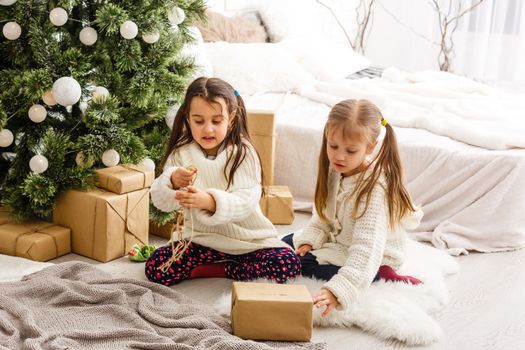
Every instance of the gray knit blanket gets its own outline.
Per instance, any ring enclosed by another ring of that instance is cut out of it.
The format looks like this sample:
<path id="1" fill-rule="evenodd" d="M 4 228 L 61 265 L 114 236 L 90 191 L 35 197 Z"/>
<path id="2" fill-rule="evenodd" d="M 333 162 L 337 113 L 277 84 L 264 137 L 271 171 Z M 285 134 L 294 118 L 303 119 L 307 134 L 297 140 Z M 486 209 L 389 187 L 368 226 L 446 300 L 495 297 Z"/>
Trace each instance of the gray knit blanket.
<path id="1" fill-rule="evenodd" d="M 0 283 L 0 349 L 51 349 L 55 350 L 76 349 L 233 349 L 325 349 L 325 344 L 303 343 L 277 343 L 246 341 L 231 335 L 228 320 L 209 308 L 167 287 L 147 282 L 126 278 L 115 278 L 87 263 L 69 262 L 52 266 L 24 277 L 21 281 Z"/>

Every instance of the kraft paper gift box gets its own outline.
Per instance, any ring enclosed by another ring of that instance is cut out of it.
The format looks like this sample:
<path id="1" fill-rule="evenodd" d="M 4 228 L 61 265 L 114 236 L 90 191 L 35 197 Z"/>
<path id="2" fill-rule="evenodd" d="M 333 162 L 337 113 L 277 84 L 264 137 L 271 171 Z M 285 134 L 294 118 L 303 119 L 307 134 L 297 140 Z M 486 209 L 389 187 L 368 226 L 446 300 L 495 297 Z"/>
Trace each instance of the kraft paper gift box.
<path id="1" fill-rule="evenodd" d="M 128 193 L 134 191 L 150 187 L 154 180 L 155 176 L 154 171 L 150 171 L 146 170 L 141 167 L 133 165 L 120 165 L 111 167 L 103 168 L 96 170 L 96 177 L 97 187 L 99 187 L 118 194 Z"/>
<path id="2" fill-rule="evenodd" d="M 250 111 L 247 111 L 248 127 L 248 131 L 254 146 L 260 156 L 264 177 L 264 185 L 272 185 L 274 180 L 275 145 L 276 140 L 275 139 L 276 134 L 275 131 L 275 120 L 274 113 L 269 111 L 263 111 L 254 110 Z"/>
<path id="3" fill-rule="evenodd" d="M 0 225 L 2 225 L 10 222 L 11 221 L 12 221 L 10 217 L 9 211 L 7 208 L 1 207 L 0 208 Z"/>
<path id="4" fill-rule="evenodd" d="M 174 228 L 172 223 L 168 223 L 160 226 L 155 223 L 151 221 L 150 220 L 149 227 L 149 231 L 150 233 L 167 239 L 171 239 L 171 236 Z"/>
<path id="5" fill-rule="evenodd" d="M 269 186 L 265 188 L 265 192 L 260 200 L 260 207 L 264 215 L 274 224 L 292 224 L 294 219 L 293 200 L 292 194 L 287 186 Z"/>
<path id="6" fill-rule="evenodd" d="M 9 223 L 0 226 L 0 254 L 4 254 L 22 257 L 37 261 L 47 261 L 69 253 L 71 250 L 71 233 L 69 229 L 51 223 L 40 221 L 31 221 L 23 223 Z"/>
<path id="7" fill-rule="evenodd" d="M 124 256 L 135 244 L 144 245 L 148 244 L 149 206 L 149 189 L 144 189 L 124 194 L 117 194 L 100 189 L 96 189 L 86 192 L 71 190 L 60 196 L 55 205 L 54 215 L 54 222 L 70 228 L 72 237 L 72 252 L 103 262 L 106 262 Z"/>
<path id="8" fill-rule="evenodd" d="M 311 295 L 304 285 L 290 285 L 263 283 L 233 282 L 232 289 L 232 298 L 231 321 L 233 334 L 244 339 L 286 341 L 309 341 L 312 335 L 313 321 L 313 303 Z"/>

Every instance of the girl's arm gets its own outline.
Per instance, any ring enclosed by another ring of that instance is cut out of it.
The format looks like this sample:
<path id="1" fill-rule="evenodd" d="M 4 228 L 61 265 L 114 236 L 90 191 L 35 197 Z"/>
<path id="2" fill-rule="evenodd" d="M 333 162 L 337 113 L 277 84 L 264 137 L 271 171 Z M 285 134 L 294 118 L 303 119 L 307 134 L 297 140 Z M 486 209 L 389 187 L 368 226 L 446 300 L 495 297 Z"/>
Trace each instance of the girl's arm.
<path id="1" fill-rule="evenodd" d="M 323 286 L 334 294 L 337 298 L 340 304 L 339 309 L 345 309 L 350 303 L 354 301 L 360 291 L 370 286 L 376 275 L 382 261 L 388 234 L 388 224 L 387 209 L 384 190 L 381 186 L 376 186 L 372 193 L 371 199 L 366 213 L 360 218 L 356 220 L 350 246 L 348 250 L 349 254 L 348 258 L 344 265 L 334 277 Z M 350 212 L 346 220 L 351 220 Z M 343 231 L 345 226 L 343 222 Z"/>
<path id="2" fill-rule="evenodd" d="M 295 233 L 293 237 L 293 243 L 297 250 L 301 246 L 306 244 L 311 245 L 313 249 L 319 249 L 322 245 L 328 241 L 328 233 L 331 229 L 330 225 L 320 220 L 315 209 L 314 209 L 312 217 L 309 222 L 307 226 L 301 230 Z"/>
<path id="3" fill-rule="evenodd" d="M 157 178 L 154 181 L 150 189 L 150 192 L 153 205 L 163 212 L 171 212 L 180 208 L 180 204 L 175 197 L 176 192 L 171 181 L 171 176 L 173 172 L 177 170 L 178 166 L 177 167 L 173 156 L 170 156 L 167 161 L 162 174 Z"/>
<path id="4" fill-rule="evenodd" d="M 226 224 L 232 222 L 242 221 L 258 210 L 259 202 L 261 196 L 260 173 L 260 166 L 255 155 L 255 151 L 250 148 L 251 152 L 249 151 L 243 161 L 235 172 L 232 186 L 236 189 L 229 191 L 212 188 L 204 190 L 211 195 L 215 201 L 215 212 L 203 210 L 197 210 L 196 213 L 200 221 L 206 225 L 212 226 Z"/>

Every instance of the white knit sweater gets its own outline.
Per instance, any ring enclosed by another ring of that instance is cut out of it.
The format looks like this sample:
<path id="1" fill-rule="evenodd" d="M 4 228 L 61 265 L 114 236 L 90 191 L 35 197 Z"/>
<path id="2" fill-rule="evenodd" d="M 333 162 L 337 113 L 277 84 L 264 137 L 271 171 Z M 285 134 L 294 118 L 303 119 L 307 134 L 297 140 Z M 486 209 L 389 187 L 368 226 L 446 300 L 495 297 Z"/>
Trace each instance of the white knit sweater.
<path id="1" fill-rule="evenodd" d="M 259 200 L 261 195 L 260 176 L 260 168 L 254 148 L 251 146 L 244 160 L 237 169 L 233 177 L 233 184 L 227 189 L 227 181 L 224 175 L 224 170 L 229 152 L 234 152 L 235 146 L 230 146 L 218 154 L 215 159 L 208 159 L 198 143 L 193 142 L 175 150 L 167 161 L 163 172 L 153 183 L 151 187 L 151 196 L 153 204 L 159 209 L 166 212 L 173 211 L 181 207 L 175 197 L 176 192 L 173 188 L 170 177 L 173 172 L 179 167 L 194 166 L 199 170 L 194 186 L 209 193 L 214 197 L 216 204 L 216 210 L 213 214 L 205 210 L 192 208 L 191 212 L 193 216 L 193 242 L 227 253 L 239 255 L 265 248 L 290 247 L 277 238 L 277 231 L 271 222 L 263 215 L 259 206 Z M 184 238 L 190 237 L 192 230 L 192 221 L 187 211 Z"/>
<path id="2" fill-rule="evenodd" d="M 310 244 L 314 249 L 310 252 L 315 255 L 320 264 L 332 264 L 342 267 L 334 277 L 323 286 L 336 296 L 340 304 L 340 309 L 344 309 L 355 300 L 360 291 L 370 286 L 381 264 L 388 265 L 395 269 L 399 267 L 403 261 L 406 242 L 406 228 L 415 228 L 423 216 L 421 211 L 403 219 L 400 225 L 393 231 L 388 229 L 388 208 L 384 186 L 384 178 L 380 178 L 372 193 L 368 208 L 364 215 L 358 219 L 352 218 L 352 211 L 355 205 L 355 197 L 352 193 L 356 185 L 359 175 L 344 177 L 334 171 L 330 171 L 329 177 L 327 203 L 324 213 L 330 223 L 322 222 L 315 212 L 307 227 L 294 234 L 294 244 L 296 248 L 304 244 Z M 364 199 L 360 205 L 358 213 L 362 213 Z"/>

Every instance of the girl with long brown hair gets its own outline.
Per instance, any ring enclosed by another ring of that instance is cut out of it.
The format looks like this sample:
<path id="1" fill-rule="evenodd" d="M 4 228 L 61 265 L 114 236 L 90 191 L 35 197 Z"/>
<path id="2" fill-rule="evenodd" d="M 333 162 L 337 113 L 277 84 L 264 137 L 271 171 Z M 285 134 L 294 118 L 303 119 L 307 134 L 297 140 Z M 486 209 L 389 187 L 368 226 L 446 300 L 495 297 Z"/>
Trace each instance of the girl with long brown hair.
<path id="1" fill-rule="evenodd" d="M 176 115 L 165 155 L 162 162 L 163 172 L 154 182 L 151 188 L 152 203 L 162 211 L 171 212 L 182 207 L 187 213 L 183 240 L 188 246 L 178 260 L 174 259 L 172 244 L 156 249 L 146 263 L 146 275 L 149 280 L 166 285 L 176 284 L 188 278 L 203 277 L 225 277 L 237 280 L 248 280 L 258 278 L 266 278 L 282 283 L 300 273 L 300 262 L 294 251 L 277 237 L 276 229 L 262 213 L 259 207 L 259 200 L 261 196 L 261 162 L 250 140 L 247 129 L 247 115 L 243 100 L 237 91 L 229 84 L 221 79 L 201 77 L 190 84 L 185 95 L 185 99 Z"/>
<path id="2" fill-rule="evenodd" d="M 419 280 L 410 276 L 399 276 L 395 271 L 403 262 L 406 234 L 405 229 L 416 227 L 423 215 L 413 204 L 403 184 L 402 169 L 394 130 L 386 121 L 377 107 L 367 100 L 345 100 L 333 106 L 325 126 L 318 166 L 318 174 L 315 197 L 315 212 L 307 227 L 297 233 L 286 236 L 283 240 L 295 248 L 301 260 L 303 275 L 328 281 L 313 299 L 317 307 L 326 306 L 325 316 L 335 307 L 346 308 L 357 296 L 360 290 L 367 288 L 376 278 L 418 284 Z M 374 153 L 381 131 L 385 127 L 385 136 L 378 152 Z"/>

